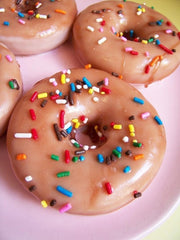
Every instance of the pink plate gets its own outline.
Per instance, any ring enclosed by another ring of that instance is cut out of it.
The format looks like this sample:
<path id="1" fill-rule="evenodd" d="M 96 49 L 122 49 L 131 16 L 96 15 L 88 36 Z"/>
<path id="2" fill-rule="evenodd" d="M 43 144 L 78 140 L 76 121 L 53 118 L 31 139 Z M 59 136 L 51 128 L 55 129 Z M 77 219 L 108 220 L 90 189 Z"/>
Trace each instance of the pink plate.
<path id="1" fill-rule="evenodd" d="M 51 208 L 44 209 L 37 200 L 24 190 L 15 177 L 12 171 L 6 148 L 5 137 L 0 138 L 0 187 L 1 191 L 0 196 L 0 239 L 7 240 L 15 239 L 22 240 L 27 240 L 38 239 L 47 240 L 51 239 L 56 240 L 84 239 L 88 240 L 99 239 L 114 239 L 132 239 L 142 237 L 159 223 L 163 221 L 180 200 L 180 165 L 179 161 L 180 157 L 180 123 L 180 93 L 179 95 L 180 83 L 179 79 L 180 73 L 180 66 L 174 73 L 162 81 L 151 85 L 147 88 L 141 87 L 139 89 L 158 111 L 165 126 L 167 137 L 167 148 L 163 164 L 159 172 L 147 190 L 144 192 L 142 197 L 119 210 L 110 214 L 95 216 L 83 216 L 66 214 L 61 214 Z M 36 82 L 61 70 L 76 67 L 81 67 L 76 58 L 70 40 L 57 49 L 43 54 L 27 57 L 16 57 L 20 64 L 24 83 L 24 91 L 26 92 Z M 81 10 L 90 3 L 98 2 L 95 0 L 87 1 L 77 0 L 78 9 Z"/>

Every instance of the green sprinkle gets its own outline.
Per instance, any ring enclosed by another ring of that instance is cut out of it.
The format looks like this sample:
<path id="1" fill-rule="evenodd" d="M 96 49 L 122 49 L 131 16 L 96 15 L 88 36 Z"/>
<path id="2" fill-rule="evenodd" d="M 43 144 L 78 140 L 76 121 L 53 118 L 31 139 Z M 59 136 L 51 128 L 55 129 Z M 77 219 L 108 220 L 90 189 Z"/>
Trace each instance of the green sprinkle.
<path id="1" fill-rule="evenodd" d="M 73 162 L 77 162 L 79 158 L 76 156 L 75 155 L 72 159 Z"/>
<path id="2" fill-rule="evenodd" d="M 112 154 L 114 154 L 116 157 L 121 158 L 121 153 L 115 149 L 113 149 Z"/>
<path id="3" fill-rule="evenodd" d="M 75 142 L 73 145 L 77 148 L 81 147 L 80 146 L 79 143 Z"/>
<path id="4" fill-rule="evenodd" d="M 151 9 L 154 9 L 154 6 L 152 6 Z"/>
<path id="5" fill-rule="evenodd" d="M 70 171 L 62 171 L 64 172 L 60 172 L 55 175 L 58 177 L 58 178 L 68 176 L 70 175 Z"/>
<path id="6" fill-rule="evenodd" d="M 9 85 L 11 89 L 14 89 L 14 82 L 13 81 L 9 81 Z"/>
<path id="7" fill-rule="evenodd" d="M 137 142 L 133 142 L 133 146 L 136 147 L 141 147 L 142 145 L 142 143 Z"/>
<path id="8" fill-rule="evenodd" d="M 52 154 L 51 157 L 51 159 L 58 161 L 59 161 L 59 156 Z"/>

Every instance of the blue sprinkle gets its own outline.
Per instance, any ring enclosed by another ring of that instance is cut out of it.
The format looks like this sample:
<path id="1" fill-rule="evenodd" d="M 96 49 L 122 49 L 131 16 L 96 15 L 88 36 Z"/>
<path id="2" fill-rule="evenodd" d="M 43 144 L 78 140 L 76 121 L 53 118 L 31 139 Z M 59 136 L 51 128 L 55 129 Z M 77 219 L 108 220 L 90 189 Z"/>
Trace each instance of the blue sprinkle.
<path id="1" fill-rule="evenodd" d="M 70 134 L 72 130 L 72 126 L 70 126 L 70 127 L 66 129 L 66 131 L 69 135 Z"/>
<path id="2" fill-rule="evenodd" d="M 63 95 L 62 92 L 59 92 L 59 96 L 62 96 Z"/>
<path id="3" fill-rule="evenodd" d="M 83 77 L 82 79 L 84 83 L 89 87 L 87 88 L 91 88 L 92 86 L 92 85 L 86 77 Z"/>
<path id="4" fill-rule="evenodd" d="M 9 26 L 11 24 L 7 21 L 5 21 L 2 23 L 6 26 Z"/>
<path id="5" fill-rule="evenodd" d="M 130 166 L 126 166 L 123 170 L 124 173 L 129 173 L 131 170 Z"/>
<path id="6" fill-rule="evenodd" d="M 163 23 L 159 20 L 160 21 L 156 21 L 156 24 L 159 26 L 163 25 L 161 24 Z"/>
<path id="7" fill-rule="evenodd" d="M 73 195 L 73 193 L 68 190 L 64 188 L 59 185 L 56 187 L 56 189 L 57 191 L 65 195 L 65 196 L 72 197 Z"/>
<path id="8" fill-rule="evenodd" d="M 76 88 L 74 83 L 71 83 L 70 86 L 72 92 L 75 92 Z"/>
<path id="9" fill-rule="evenodd" d="M 161 44 L 159 39 L 156 40 L 156 45 L 157 45 Z"/>
<path id="10" fill-rule="evenodd" d="M 140 104 L 144 104 L 144 100 L 140 99 L 141 98 L 134 97 L 133 101 Z"/>
<path id="11" fill-rule="evenodd" d="M 82 154 L 79 158 L 80 161 L 84 161 L 85 159 L 85 158 Z"/>
<path id="12" fill-rule="evenodd" d="M 116 150 L 121 153 L 122 151 L 122 147 L 118 146 L 117 145 Z"/>
<path id="13" fill-rule="evenodd" d="M 154 118 L 154 119 L 159 125 L 163 125 L 163 123 L 160 118 L 156 115 Z"/>
<path id="14" fill-rule="evenodd" d="M 134 31 L 132 30 L 130 30 L 130 37 L 133 37 L 134 33 Z"/>
<path id="15" fill-rule="evenodd" d="M 22 18 L 26 17 L 25 16 L 23 13 L 19 12 L 18 11 L 18 16 Z"/>
<path id="16" fill-rule="evenodd" d="M 104 158 L 102 154 L 98 154 L 97 157 L 99 163 L 103 163 L 104 162 Z"/>

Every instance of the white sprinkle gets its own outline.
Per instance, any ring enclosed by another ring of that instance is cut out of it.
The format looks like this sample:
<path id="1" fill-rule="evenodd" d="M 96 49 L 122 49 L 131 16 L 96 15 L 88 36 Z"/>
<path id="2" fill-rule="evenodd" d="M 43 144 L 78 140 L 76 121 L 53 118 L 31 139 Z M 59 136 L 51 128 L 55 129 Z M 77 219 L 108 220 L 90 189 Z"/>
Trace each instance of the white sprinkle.
<path id="1" fill-rule="evenodd" d="M 125 138 L 124 136 L 122 140 L 124 140 L 122 141 L 126 143 L 130 141 L 129 140 L 128 136 L 125 136 Z"/>
<path id="2" fill-rule="evenodd" d="M 90 32 L 94 32 L 94 28 L 90 26 L 87 26 L 87 30 L 92 31 Z"/>
<path id="3" fill-rule="evenodd" d="M 93 100 L 94 102 L 98 102 L 99 100 L 99 98 L 98 97 L 94 97 Z"/>
<path id="4" fill-rule="evenodd" d="M 79 83 L 77 86 L 76 84 L 76 88 L 79 90 L 83 88 L 82 87 Z"/>
<path id="5" fill-rule="evenodd" d="M 84 145 L 83 148 L 86 152 L 87 151 L 89 150 L 89 146 L 88 145 Z"/>
<path id="6" fill-rule="evenodd" d="M 36 6 L 36 8 L 38 8 L 43 4 L 39 2 Z"/>
<path id="7" fill-rule="evenodd" d="M 88 87 L 85 83 L 83 86 L 84 89 L 88 89 Z"/>
<path id="8" fill-rule="evenodd" d="M 108 38 L 104 37 L 98 40 L 98 44 L 100 45 L 106 41 L 107 39 Z"/>
<path id="9" fill-rule="evenodd" d="M 66 78 L 66 83 L 69 83 L 70 82 L 70 78 Z"/>
<path id="10" fill-rule="evenodd" d="M 39 14 L 39 18 L 43 19 L 47 19 L 47 15 Z"/>
<path id="11" fill-rule="evenodd" d="M 159 36 L 160 35 L 156 34 L 155 33 L 154 38 L 158 38 Z"/>
<path id="12" fill-rule="evenodd" d="M 32 138 L 32 133 L 15 133 L 14 136 L 16 138 Z"/>
<path id="13" fill-rule="evenodd" d="M 70 140 L 72 144 L 76 143 L 78 142 L 74 139 L 72 139 Z"/>
<path id="14" fill-rule="evenodd" d="M 99 93 L 100 91 L 100 89 L 98 87 L 94 86 L 92 88 L 94 91 L 95 92 Z"/>
<path id="15" fill-rule="evenodd" d="M 3 12 L 5 12 L 5 8 L 0 8 L 0 10 L 1 14 Z"/>
<path id="16" fill-rule="evenodd" d="M 56 99 L 56 103 L 59 104 L 66 104 L 67 102 L 67 100 L 65 99 Z"/>
<path id="17" fill-rule="evenodd" d="M 103 21 L 103 18 L 97 18 L 96 21 L 97 22 L 99 23 Z"/>
<path id="18" fill-rule="evenodd" d="M 142 14 L 142 11 L 137 11 L 137 14 L 138 16 Z"/>
<path id="19" fill-rule="evenodd" d="M 72 122 L 69 122 L 65 124 L 64 128 L 65 130 L 69 128 L 69 126 L 70 128 L 72 124 L 70 123 Z"/>
<path id="20" fill-rule="evenodd" d="M 28 182 L 32 181 L 32 176 L 26 176 L 25 179 L 26 182 Z"/>
<path id="21" fill-rule="evenodd" d="M 67 69 L 67 74 L 71 74 L 71 70 L 69 69 Z"/>
<path id="22" fill-rule="evenodd" d="M 86 117 L 83 122 L 85 124 L 88 122 L 88 118 Z"/>
<path id="23" fill-rule="evenodd" d="M 52 83 L 57 79 L 54 78 L 50 78 L 49 81 L 51 83 Z"/>
<path id="24" fill-rule="evenodd" d="M 90 146 L 90 149 L 96 149 L 96 147 L 97 146 L 94 145 Z"/>

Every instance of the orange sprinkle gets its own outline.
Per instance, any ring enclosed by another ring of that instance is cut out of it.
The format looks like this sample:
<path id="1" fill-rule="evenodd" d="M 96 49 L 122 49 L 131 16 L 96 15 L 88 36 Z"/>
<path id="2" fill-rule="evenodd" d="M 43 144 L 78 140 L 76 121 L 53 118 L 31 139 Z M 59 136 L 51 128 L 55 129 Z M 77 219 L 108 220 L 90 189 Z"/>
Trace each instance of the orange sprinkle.
<path id="1" fill-rule="evenodd" d="M 86 64 L 85 67 L 85 69 L 89 69 L 93 67 L 92 66 L 91 64 Z"/>
<path id="2" fill-rule="evenodd" d="M 26 158 L 27 158 L 25 154 L 21 153 L 21 154 L 16 155 L 16 160 L 26 160 Z"/>
<path id="3" fill-rule="evenodd" d="M 122 4 L 118 4 L 118 7 L 123 8 L 124 8 L 124 5 Z"/>
<path id="4" fill-rule="evenodd" d="M 139 154 L 134 156 L 134 160 L 138 160 L 144 158 L 144 154 Z"/>
<path id="5" fill-rule="evenodd" d="M 55 12 L 63 14 L 66 14 L 66 11 L 60 9 L 56 9 Z"/>
<path id="6" fill-rule="evenodd" d="M 11 11 L 14 12 L 15 12 L 15 8 L 11 8 Z"/>
<path id="7" fill-rule="evenodd" d="M 121 75 L 117 76 L 121 79 L 123 79 L 123 76 Z"/>
<path id="8" fill-rule="evenodd" d="M 149 64 L 151 67 L 159 61 L 161 61 L 163 58 L 163 56 L 157 56 L 153 58 Z"/>

